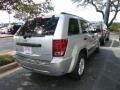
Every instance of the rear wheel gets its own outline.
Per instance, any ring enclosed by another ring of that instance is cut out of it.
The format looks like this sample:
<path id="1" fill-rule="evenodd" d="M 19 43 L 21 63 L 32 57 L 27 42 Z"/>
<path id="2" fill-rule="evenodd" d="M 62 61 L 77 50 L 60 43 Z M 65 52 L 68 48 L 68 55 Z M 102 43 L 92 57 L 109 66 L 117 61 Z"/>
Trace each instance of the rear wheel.
<path id="1" fill-rule="evenodd" d="M 100 44 L 103 45 L 105 45 L 105 39 L 104 38 L 100 40 Z"/>
<path id="2" fill-rule="evenodd" d="M 71 77 L 76 79 L 79 80 L 82 76 L 84 72 L 85 68 L 85 60 L 86 56 L 84 54 L 80 54 L 78 58 L 78 61 L 75 68 L 73 72 L 71 73 L 70 74 Z"/>
<path id="3" fill-rule="evenodd" d="M 107 36 L 106 41 L 109 41 L 109 34 L 108 37 Z"/>

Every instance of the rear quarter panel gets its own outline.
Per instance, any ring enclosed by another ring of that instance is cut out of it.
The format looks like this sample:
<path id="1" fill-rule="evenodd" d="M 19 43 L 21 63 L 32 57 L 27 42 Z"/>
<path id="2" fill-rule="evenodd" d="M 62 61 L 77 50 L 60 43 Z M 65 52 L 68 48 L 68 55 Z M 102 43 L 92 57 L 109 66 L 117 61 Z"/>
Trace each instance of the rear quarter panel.
<path id="1" fill-rule="evenodd" d="M 76 63 L 77 63 L 78 57 L 79 54 L 82 49 L 87 47 L 86 44 L 85 40 L 84 42 L 83 40 L 83 36 L 81 35 L 75 35 L 73 36 L 69 36 L 68 39 L 68 47 L 66 51 L 66 57 L 72 56 L 72 59 L 71 64 L 69 68 L 68 72 L 72 72 L 75 67 Z"/>

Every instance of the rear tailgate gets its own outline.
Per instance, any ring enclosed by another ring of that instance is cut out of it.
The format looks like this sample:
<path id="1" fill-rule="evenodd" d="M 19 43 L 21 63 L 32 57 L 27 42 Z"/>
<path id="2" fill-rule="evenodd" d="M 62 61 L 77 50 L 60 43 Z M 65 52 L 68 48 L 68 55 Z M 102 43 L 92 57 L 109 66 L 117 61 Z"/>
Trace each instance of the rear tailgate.
<path id="1" fill-rule="evenodd" d="M 52 41 L 54 34 L 54 33 L 56 29 L 59 18 L 59 17 L 52 15 L 54 16 L 48 17 L 41 17 L 33 19 L 28 21 L 20 28 L 16 34 L 17 35 L 15 36 L 19 38 L 16 38 L 16 50 L 17 54 L 22 56 L 23 57 L 27 59 L 29 59 L 29 58 L 33 60 L 37 59 L 38 60 L 51 61 L 52 59 Z"/>
<path id="2" fill-rule="evenodd" d="M 53 36 L 46 36 L 42 37 L 34 37 L 25 39 L 22 37 L 18 37 L 20 38 L 16 39 L 16 52 L 17 54 L 27 58 L 35 59 L 44 60 L 51 61 L 52 59 L 52 40 Z"/>

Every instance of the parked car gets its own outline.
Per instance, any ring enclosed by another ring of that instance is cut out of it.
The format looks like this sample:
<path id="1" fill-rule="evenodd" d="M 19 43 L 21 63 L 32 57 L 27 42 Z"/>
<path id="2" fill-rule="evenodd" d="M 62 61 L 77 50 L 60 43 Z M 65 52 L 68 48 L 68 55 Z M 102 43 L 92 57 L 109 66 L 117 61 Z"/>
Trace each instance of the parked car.
<path id="1" fill-rule="evenodd" d="M 7 27 L 3 27 L 1 28 L 0 29 L 0 34 L 7 34 L 8 32 L 8 28 Z"/>
<path id="2" fill-rule="evenodd" d="M 89 22 L 86 20 L 80 17 L 70 14 L 66 13 L 62 13 L 59 15 L 54 15 L 37 18 L 27 21 L 19 30 L 16 34 L 15 33 L 14 39 L 16 43 L 16 55 L 14 56 L 16 60 L 21 66 L 34 72 L 37 72 L 43 74 L 58 76 L 66 74 L 70 74 L 73 78 L 80 79 L 84 72 L 86 66 L 85 62 L 86 62 L 88 57 L 95 51 L 99 51 L 99 39 L 97 35 L 93 33 L 89 33 Z"/>
<path id="3" fill-rule="evenodd" d="M 98 34 L 100 43 L 102 45 L 104 45 L 106 40 L 109 41 L 110 33 L 107 29 L 107 28 L 104 24 L 102 25 L 101 26 L 101 27 L 97 29 Z"/>
<path id="4" fill-rule="evenodd" d="M 10 28 L 8 32 L 10 33 L 8 34 L 12 34 L 13 36 L 22 25 L 17 24 L 15 25 L 14 25 Z"/>

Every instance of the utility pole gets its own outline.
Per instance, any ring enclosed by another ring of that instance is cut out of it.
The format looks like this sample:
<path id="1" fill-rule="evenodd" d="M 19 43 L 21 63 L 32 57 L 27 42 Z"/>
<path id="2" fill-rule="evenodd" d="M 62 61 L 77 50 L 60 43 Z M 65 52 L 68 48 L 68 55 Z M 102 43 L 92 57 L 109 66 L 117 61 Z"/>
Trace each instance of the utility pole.
<path id="1" fill-rule="evenodd" d="M 11 10 L 8 10 L 9 18 L 9 26 L 11 23 L 10 17 L 11 11 Z"/>

